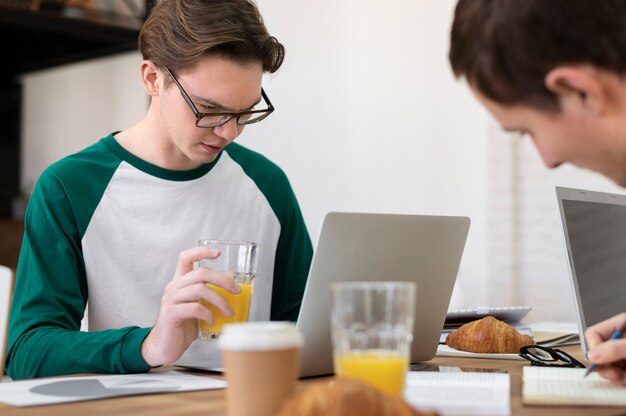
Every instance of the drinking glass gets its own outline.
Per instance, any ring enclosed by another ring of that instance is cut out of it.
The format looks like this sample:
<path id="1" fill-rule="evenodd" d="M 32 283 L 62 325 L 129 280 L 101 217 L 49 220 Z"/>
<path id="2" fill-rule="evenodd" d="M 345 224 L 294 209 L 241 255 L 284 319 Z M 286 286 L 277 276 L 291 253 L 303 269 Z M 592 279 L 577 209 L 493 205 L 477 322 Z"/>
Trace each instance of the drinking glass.
<path id="1" fill-rule="evenodd" d="M 203 340 L 209 340 L 218 338 L 225 323 L 247 322 L 253 290 L 253 284 L 257 271 L 259 245 L 251 242 L 210 240 L 200 240 L 198 244 L 204 246 L 209 246 L 220 251 L 220 255 L 215 259 L 205 259 L 196 263 L 196 267 L 205 267 L 222 272 L 232 272 L 234 280 L 238 283 L 242 290 L 237 294 L 232 293 L 221 287 L 208 283 L 206 284 L 226 300 L 235 313 L 230 317 L 225 316 L 214 305 L 201 301 L 201 303 L 210 309 L 214 317 L 212 324 L 200 319 L 198 323 L 198 337 Z"/>
<path id="2" fill-rule="evenodd" d="M 410 348 L 412 340 L 416 291 L 416 285 L 412 282 L 348 282 L 331 284 L 331 316 L 334 366 L 336 375 L 359 379 L 390 395 L 401 396 L 403 392 L 410 361 Z"/>

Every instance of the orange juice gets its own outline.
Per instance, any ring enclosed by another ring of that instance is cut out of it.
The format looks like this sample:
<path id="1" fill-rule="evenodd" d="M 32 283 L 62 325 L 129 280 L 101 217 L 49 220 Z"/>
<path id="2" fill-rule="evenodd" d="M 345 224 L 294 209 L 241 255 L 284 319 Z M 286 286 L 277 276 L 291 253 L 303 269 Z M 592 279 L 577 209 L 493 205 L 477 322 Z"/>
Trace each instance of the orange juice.
<path id="1" fill-rule="evenodd" d="M 209 287 L 226 300 L 235 313 L 230 317 L 225 317 L 219 309 L 211 304 L 201 301 L 203 305 L 209 308 L 213 314 L 214 318 L 213 324 L 209 324 L 205 321 L 199 320 L 199 331 L 202 337 L 205 333 L 218 334 L 222 332 L 223 325 L 228 323 L 245 322 L 248 320 L 249 307 L 252 294 L 252 283 L 238 283 L 242 290 L 239 294 L 234 294 L 221 287 L 216 286 L 211 284 L 207 284 Z"/>
<path id="2" fill-rule="evenodd" d="M 374 350 L 356 350 L 335 357 L 334 361 L 336 375 L 358 379 L 371 385 L 384 393 L 396 396 L 402 396 L 406 374 L 409 362 L 408 357 L 400 355 L 396 351 Z"/>

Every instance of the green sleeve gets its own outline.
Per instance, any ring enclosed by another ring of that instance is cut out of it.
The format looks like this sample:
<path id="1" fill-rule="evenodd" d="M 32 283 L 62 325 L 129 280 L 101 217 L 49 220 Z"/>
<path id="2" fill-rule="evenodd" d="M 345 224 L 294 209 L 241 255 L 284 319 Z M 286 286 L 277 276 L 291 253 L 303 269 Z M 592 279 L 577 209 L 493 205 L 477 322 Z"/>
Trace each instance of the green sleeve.
<path id="1" fill-rule="evenodd" d="M 311 241 L 306 228 L 300 209 L 292 191 L 283 202 L 289 202 L 285 215 L 281 220 L 281 231 L 275 259 L 274 280 L 270 320 L 284 320 L 297 321 L 313 252 Z"/>
<path id="2" fill-rule="evenodd" d="M 235 143 L 231 143 L 227 148 L 230 156 L 243 168 L 245 172 L 256 184 L 260 191 L 264 194 L 280 223 L 281 229 L 275 257 L 271 310 L 270 319 L 296 321 L 298 316 L 305 287 L 313 252 L 311 241 L 295 195 L 287 177 L 281 169 L 263 156 L 247 149 Z"/>
<path id="3" fill-rule="evenodd" d="M 27 210 L 24 236 L 18 266 L 9 324 L 8 345 L 5 367 L 12 379 L 19 379 L 78 373 L 125 373 L 146 371 L 150 368 L 141 357 L 141 344 L 151 328 L 130 327 L 96 332 L 80 332 L 80 324 L 88 297 L 87 281 L 81 247 L 81 238 L 93 208 L 74 203 L 66 191 L 76 181 L 85 176 L 74 173 L 72 177 L 62 182 L 56 174 L 46 171 L 42 176 L 35 189 Z M 81 188 L 82 193 L 98 192 L 97 187 Z M 90 214 L 76 212 L 85 208 Z"/>

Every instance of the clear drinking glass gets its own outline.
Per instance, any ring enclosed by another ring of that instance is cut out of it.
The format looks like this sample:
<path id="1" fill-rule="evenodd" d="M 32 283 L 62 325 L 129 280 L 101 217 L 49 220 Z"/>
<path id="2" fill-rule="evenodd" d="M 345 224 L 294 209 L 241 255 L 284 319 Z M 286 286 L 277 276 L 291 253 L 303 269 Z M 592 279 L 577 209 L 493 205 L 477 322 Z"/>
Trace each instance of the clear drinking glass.
<path id="1" fill-rule="evenodd" d="M 202 260 L 196 263 L 196 267 L 206 267 L 222 272 L 232 272 L 234 279 L 242 289 L 240 293 L 234 294 L 218 286 L 206 284 L 226 300 L 235 313 L 230 317 L 224 316 L 214 305 L 200 301 L 213 312 L 214 320 L 212 324 L 202 320 L 198 321 L 198 337 L 203 340 L 209 340 L 218 338 L 224 324 L 247 321 L 253 290 L 253 284 L 257 271 L 259 245 L 251 242 L 208 240 L 201 240 L 197 243 L 202 246 L 208 246 L 220 250 L 220 256 L 215 259 Z"/>
<path id="2" fill-rule="evenodd" d="M 334 367 L 336 375 L 359 379 L 390 395 L 401 396 L 403 392 L 410 361 L 410 348 L 413 337 L 413 330 L 416 289 L 415 282 L 347 282 L 331 284 L 331 317 Z"/>

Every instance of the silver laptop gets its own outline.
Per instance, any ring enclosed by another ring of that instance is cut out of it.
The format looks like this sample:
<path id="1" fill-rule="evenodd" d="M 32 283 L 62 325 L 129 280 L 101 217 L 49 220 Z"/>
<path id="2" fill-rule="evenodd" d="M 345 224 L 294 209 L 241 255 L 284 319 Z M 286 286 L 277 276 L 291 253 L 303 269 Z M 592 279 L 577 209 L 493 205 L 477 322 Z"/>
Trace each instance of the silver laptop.
<path id="1" fill-rule="evenodd" d="M 346 213 L 331 212 L 325 217 L 313 259 L 296 327 L 304 334 L 305 343 L 301 356 L 301 377 L 333 374 L 332 350 L 330 329 L 329 286 L 332 282 L 357 281 L 412 281 L 417 283 L 414 335 L 411 353 L 411 362 L 427 361 L 435 355 L 458 270 L 470 224 L 468 217 L 378 214 Z"/>
<path id="2" fill-rule="evenodd" d="M 586 328 L 626 310 L 625 302 L 626 284 L 626 195 L 558 187 L 556 191 L 568 259 L 571 281 L 575 299 L 577 316 L 583 354 L 586 358 L 587 346 L 583 336 Z"/>

